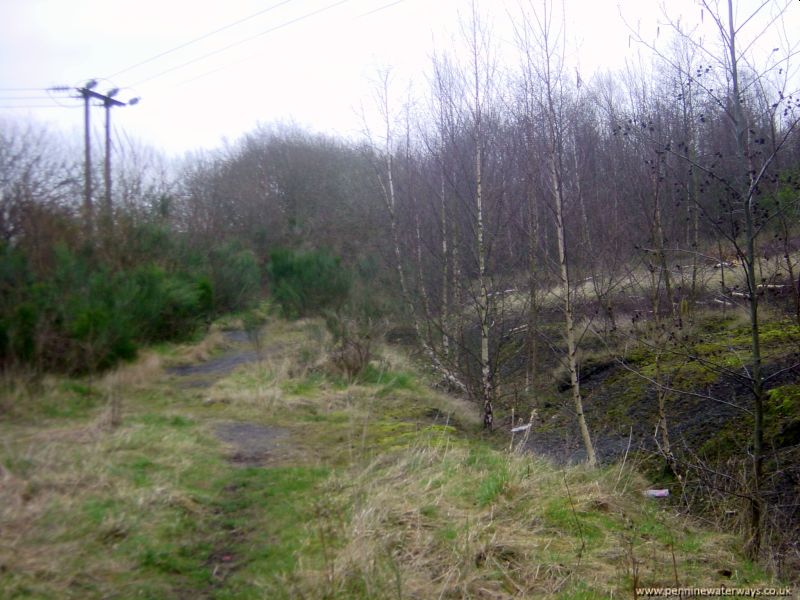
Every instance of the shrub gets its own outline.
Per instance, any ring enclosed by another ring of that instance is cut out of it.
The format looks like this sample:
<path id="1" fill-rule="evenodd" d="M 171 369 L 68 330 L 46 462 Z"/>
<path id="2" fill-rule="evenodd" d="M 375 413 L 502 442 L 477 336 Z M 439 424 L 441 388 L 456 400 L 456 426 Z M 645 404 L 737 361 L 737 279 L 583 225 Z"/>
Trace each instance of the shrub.
<path id="1" fill-rule="evenodd" d="M 139 343 L 184 337 L 191 333 L 198 322 L 212 311 L 212 286 L 207 279 L 198 279 L 182 272 L 171 272 L 154 264 L 147 264 L 128 271 L 114 271 L 97 261 L 90 253 L 80 254 L 61 247 L 54 251 L 54 264 L 49 272 L 34 276 L 19 253 L 7 248 L 0 249 L 0 364 L 29 364 L 37 368 L 79 372 L 99 370 L 134 356 Z"/>
<path id="2" fill-rule="evenodd" d="M 229 242 L 212 250 L 209 257 L 210 276 L 209 280 L 213 294 L 213 301 L 216 312 L 231 312 L 246 309 L 254 304 L 260 290 L 260 270 L 258 262 L 253 252 L 242 248 L 237 243 Z"/>
<path id="3" fill-rule="evenodd" d="M 33 353 L 33 337 L 36 319 L 34 314 L 37 309 L 27 301 L 26 292 L 32 283 L 25 255 L 5 244 L 0 244 L 0 365 L 18 354 L 28 357 Z"/>
<path id="4" fill-rule="evenodd" d="M 332 353 L 332 363 L 340 372 L 349 378 L 354 378 L 360 375 L 368 366 L 372 357 L 372 340 L 366 336 L 357 335 L 349 336 L 341 339 Z"/>
<path id="5" fill-rule="evenodd" d="M 124 255 L 129 264 L 147 264 L 151 263 L 163 264 L 176 255 L 172 234 L 165 222 L 147 222 L 141 223 L 135 223 L 130 226 L 128 235 L 125 241 Z"/>
<path id="6" fill-rule="evenodd" d="M 132 227 L 124 245 L 126 250 L 115 257 L 108 255 L 107 248 L 87 245 L 77 252 L 62 245 L 54 248 L 48 263 L 37 263 L 37 270 L 32 269 L 25 250 L 0 243 L 0 367 L 27 364 L 41 370 L 85 372 L 103 369 L 135 356 L 138 344 L 187 337 L 204 320 L 215 314 L 246 309 L 254 303 L 260 290 L 260 269 L 254 253 L 231 242 L 205 252 L 192 252 L 179 240 L 170 239 L 166 228 L 157 224 Z"/>
<path id="7" fill-rule="evenodd" d="M 330 354 L 331 364 L 337 373 L 351 379 L 368 374 L 370 362 L 374 357 L 374 342 L 381 337 L 379 323 L 363 316 L 345 317 L 335 313 L 326 313 L 326 327 L 332 336 L 333 344 Z"/>
<path id="8" fill-rule="evenodd" d="M 347 300 L 351 285 L 351 275 L 341 264 L 340 259 L 331 255 L 324 251 L 294 252 L 287 250 L 278 250 L 271 253 L 268 271 L 273 297 L 280 306 L 285 316 L 292 318 L 297 318 L 322 313 L 325 309 L 339 310 Z"/>
<path id="9" fill-rule="evenodd" d="M 59 353 L 57 348 L 46 357 L 47 361 L 66 362 L 63 366 L 69 370 L 90 371 L 107 368 L 120 360 L 133 358 L 136 353 L 136 325 L 133 313 L 135 302 L 135 285 L 122 273 L 113 273 L 102 267 L 93 267 L 87 259 L 62 250 L 58 255 L 58 261 L 52 284 L 49 288 L 50 296 L 46 302 L 45 310 L 54 313 L 56 318 L 49 321 L 58 328 L 60 324 L 67 337 L 69 352 Z"/>
<path id="10" fill-rule="evenodd" d="M 183 274 L 169 274 L 158 266 L 141 267 L 133 272 L 131 277 L 134 287 L 134 299 L 131 310 L 133 319 L 137 327 L 137 337 L 142 340 L 155 341 L 177 338 L 184 338 L 193 331 L 200 317 L 209 312 L 209 306 L 204 303 L 203 288 Z"/>

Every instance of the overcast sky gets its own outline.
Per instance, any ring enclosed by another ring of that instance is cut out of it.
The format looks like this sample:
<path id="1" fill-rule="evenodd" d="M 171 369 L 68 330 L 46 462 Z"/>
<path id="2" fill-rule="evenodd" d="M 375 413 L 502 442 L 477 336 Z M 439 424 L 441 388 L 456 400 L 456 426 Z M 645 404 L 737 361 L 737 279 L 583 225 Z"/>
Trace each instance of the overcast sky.
<path id="1" fill-rule="evenodd" d="M 79 86 L 91 78 L 99 79 L 98 91 L 121 87 L 120 100 L 141 96 L 139 105 L 113 109 L 115 128 L 172 154 L 218 146 L 224 138 L 232 141 L 261 122 L 291 121 L 318 131 L 356 137 L 362 128 L 360 105 L 371 105 L 372 79 L 379 68 L 391 66 L 397 80 L 417 79 L 422 87 L 434 46 L 443 51 L 457 46 L 460 15 L 469 15 L 470 0 L 228 0 L 221 2 L 194 0 L 0 0 L 0 118 L 41 120 L 79 136 L 82 125 L 81 102 L 64 92 L 48 94 L 43 89 L 57 85 Z M 566 0 L 570 63 L 579 67 L 585 80 L 597 68 L 618 68 L 641 51 L 630 44 L 620 13 L 632 24 L 640 23 L 646 36 L 652 36 L 661 13 L 658 0 Z M 519 0 L 482 0 L 479 9 L 488 16 L 502 59 L 504 46 L 510 53 L 514 35 L 507 15 L 518 13 Z M 691 0 L 671 0 L 670 14 L 696 20 L 700 11 Z M 790 6 L 789 31 L 800 31 L 800 2 Z M 92 117 L 99 132 L 102 111 L 95 109 Z"/>

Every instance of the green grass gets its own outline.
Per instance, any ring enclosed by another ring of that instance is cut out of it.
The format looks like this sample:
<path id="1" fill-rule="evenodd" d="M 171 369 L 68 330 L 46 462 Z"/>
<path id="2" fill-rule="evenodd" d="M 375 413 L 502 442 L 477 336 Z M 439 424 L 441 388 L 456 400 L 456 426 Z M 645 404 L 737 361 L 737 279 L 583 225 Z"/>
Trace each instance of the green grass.
<path id="1" fill-rule="evenodd" d="M 222 482 L 226 492 L 215 506 L 222 529 L 233 532 L 228 556 L 236 565 L 236 570 L 226 582 L 226 592 L 219 597 L 230 598 L 257 598 L 260 589 L 280 589 L 280 576 L 295 570 L 300 553 L 311 534 L 306 526 L 315 520 L 315 489 L 330 474 L 326 468 L 287 467 L 267 469 L 256 468 L 240 469 Z M 239 532 L 247 532 L 248 545 L 237 545 L 235 541 Z M 315 558 L 319 551 L 315 548 L 307 548 L 306 559 Z"/>
<path id="2" fill-rule="evenodd" d="M 580 582 L 572 585 L 566 590 L 557 596 L 558 600 L 605 600 L 607 595 L 591 589 L 585 584 Z"/>
<path id="3" fill-rule="evenodd" d="M 102 400 L 102 393 L 97 389 L 82 381 L 67 380 L 59 386 L 59 394 L 44 398 L 40 405 L 41 415 L 50 418 L 61 418 L 68 419 L 85 418 Z"/>
<path id="4" fill-rule="evenodd" d="M 412 374 L 405 372 L 393 372 L 390 370 L 379 368 L 371 363 L 358 377 L 359 383 L 381 386 L 377 396 L 385 396 L 393 392 L 404 390 L 413 391 L 418 390 L 416 379 Z"/>
<path id="5" fill-rule="evenodd" d="M 490 473 L 480 481 L 476 494 L 476 502 L 479 507 L 484 507 L 491 504 L 501 496 L 505 491 L 508 480 L 508 473 L 504 468 Z"/>
<path id="6" fill-rule="evenodd" d="M 569 496 L 565 498 L 559 496 L 551 500 L 546 507 L 543 514 L 544 520 L 550 527 L 591 544 L 595 544 L 603 539 L 603 530 L 600 526 L 593 523 L 590 517 L 597 516 L 585 511 L 577 511 L 570 501 Z"/>
<path id="7" fill-rule="evenodd" d="M 291 379 L 282 383 L 280 387 L 287 394 L 298 396 L 307 396 L 316 394 L 319 390 L 324 381 L 324 377 L 321 373 L 313 372 L 311 374 L 299 379 Z"/>
<path id="8" fill-rule="evenodd" d="M 29 414 L 0 421 L 0 461 L 6 474 L 0 492 L 0 598 L 168 598 L 201 597 L 218 599 L 476 597 L 599 598 L 630 584 L 620 545 L 631 538 L 652 582 L 669 583 L 672 548 L 686 585 L 714 583 L 716 570 L 734 565 L 736 582 L 768 582 L 769 578 L 741 558 L 739 541 L 727 534 L 710 531 L 641 497 L 646 481 L 628 469 L 559 469 L 534 457 L 510 455 L 501 449 L 505 442 L 478 437 L 478 409 L 427 389 L 405 364 L 370 368 L 358 381 L 347 383 L 314 370 L 291 378 L 281 362 L 248 365 L 206 388 L 183 388 L 157 372 L 137 387 L 123 388 L 124 424 L 113 432 L 106 425 L 101 387 L 66 379 L 45 388 Z M 242 421 L 285 428 L 284 448 L 260 467 L 230 463 L 231 450 L 214 436 L 220 421 Z M 309 323 L 272 321 L 264 338 L 286 350 L 280 360 L 299 355 L 313 328 Z M 30 417 L 50 402 L 78 406 L 38 422 Z M 795 404 L 793 390 L 774 394 L 776 411 Z"/>
<path id="9" fill-rule="evenodd" d="M 29 574 L 0 575 L 0 585 L 15 597 L 103 597 L 115 590 L 122 590 L 122 597 L 172 597 L 180 590 L 200 594 L 216 588 L 219 582 L 213 571 L 228 555 L 235 570 L 224 580 L 227 591 L 223 597 L 250 598 L 259 596 L 252 581 L 270 582 L 295 568 L 297 553 L 308 536 L 307 525 L 314 520 L 313 488 L 328 477 L 329 470 L 321 467 L 231 468 L 221 459 L 216 442 L 200 432 L 190 419 L 146 413 L 102 443 L 102 457 L 91 457 L 78 449 L 74 457 L 64 457 L 74 479 L 85 479 L 90 475 L 70 460 L 86 461 L 95 479 L 74 498 L 66 494 L 49 494 L 46 483 L 40 480 L 46 467 L 34 458 L 31 466 L 34 499 L 41 495 L 38 535 L 28 538 L 22 550 L 38 554 L 44 549 L 48 561 Z M 79 564 L 92 565 L 104 574 L 99 583 L 76 587 L 73 579 Z M 18 476 L 26 474 L 19 461 L 7 460 L 7 468 Z"/>
<path id="10" fill-rule="evenodd" d="M 150 413 L 139 416 L 136 420 L 139 422 L 149 426 L 172 427 L 177 428 L 190 427 L 193 423 L 192 419 L 179 415 L 172 415 L 164 414 Z"/>

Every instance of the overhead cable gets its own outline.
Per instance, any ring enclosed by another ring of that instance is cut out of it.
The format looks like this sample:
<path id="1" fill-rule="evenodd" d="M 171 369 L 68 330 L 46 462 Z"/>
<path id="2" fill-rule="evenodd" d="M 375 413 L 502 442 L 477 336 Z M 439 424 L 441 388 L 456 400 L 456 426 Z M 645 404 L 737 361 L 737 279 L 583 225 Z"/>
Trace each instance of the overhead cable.
<path id="1" fill-rule="evenodd" d="M 108 76 L 109 79 L 154 61 L 158 59 L 210 37 L 216 34 L 236 26 L 271 11 L 281 6 L 293 1 L 294 0 L 284 0 L 238 20 L 174 47 L 127 67 Z"/>
<path id="2" fill-rule="evenodd" d="M 154 75 L 132 84 L 132 86 L 138 86 L 157 78 L 220 53 L 241 45 L 285 27 L 317 15 L 353 0 L 338 0 L 338 1 L 306 14 L 243 39 L 180 64 L 160 72 Z"/>

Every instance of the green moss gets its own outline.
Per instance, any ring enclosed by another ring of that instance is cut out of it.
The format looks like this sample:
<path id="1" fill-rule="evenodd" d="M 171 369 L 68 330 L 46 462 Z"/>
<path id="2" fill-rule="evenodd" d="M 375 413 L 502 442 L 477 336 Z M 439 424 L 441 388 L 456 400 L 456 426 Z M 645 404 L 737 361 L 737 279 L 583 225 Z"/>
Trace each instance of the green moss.
<path id="1" fill-rule="evenodd" d="M 745 417 L 728 422 L 724 427 L 702 444 L 699 451 L 699 456 L 710 458 L 725 458 L 739 453 L 749 444 L 752 433 L 753 423 L 752 417 Z"/>
<path id="2" fill-rule="evenodd" d="M 800 385 L 796 384 L 790 384 L 771 389 L 768 393 L 768 399 L 767 412 L 783 417 L 795 417 L 800 416 Z"/>
<path id="3" fill-rule="evenodd" d="M 749 326 L 739 326 L 729 329 L 725 328 L 710 332 L 714 335 L 694 345 L 693 349 L 698 355 L 709 358 L 716 357 L 733 362 L 738 365 L 741 361 L 731 350 L 745 352 L 745 360 L 752 343 L 752 334 Z M 788 350 L 795 350 L 800 339 L 800 327 L 789 321 L 782 321 L 762 321 L 759 328 L 760 341 L 763 353 L 777 355 L 782 354 Z"/>
<path id="4" fill-rule="evenodd" d="M 628 350 L 623 357 L 626 363 L 630 365 L 635 365 L 650 362 L 653 356 L 652 352 L 648 347 L 641 345 Z"/>
<path id="5" fill-rule="evenodd" d="M 788 344 L 790 343 L 797 344 L 800 339 L 800 326 L 784 321 L 782 322 L 768 322 L 762 325 L 760 331 L 760 337 L 762 344 L 768 345 L 771 344 Z"/>
<path id="6" fill-rule="evenodd" d="M 719 377 L 717 373 L 698 362 L 694 361 L 689 362 L 681 361 L 680 364 L 668 363 L 664 370 L 669 378 L 671 387 L 679 389 L 698 389 L 715 383 Z"/>
<path id="7" fill-rule="evenodd" d="M 459 432 L 455 427 L 447 425 L 429 425 L 422 429 L 422 431 L 432 434 L 438 434 L 442 436 L 449 435 L 451 436 L 455 435 Z"/>
<path id="8" fill-rule="evenodd" d="M 649 383 L 642 377 L 629 371 L 621 370 L 613 374 L 606 380 L 604 387 L 608 396 L 614 400 L 603 406 L 603 411 L 597 416 L 602 426 L 611 427 L 626 426 L 631 420 L 627 413 L 631 407 L 645 398 L 648 392 Z"/>
<path id="9" fill-rule="evenodd" d="M 367 438 L 372 446 L 379 449 L 386 450 L 408 446 L 419 438 L 419 432 L 415 424 L 404 421 L 382 420 L 369 424 L 367 431 Z"/>

